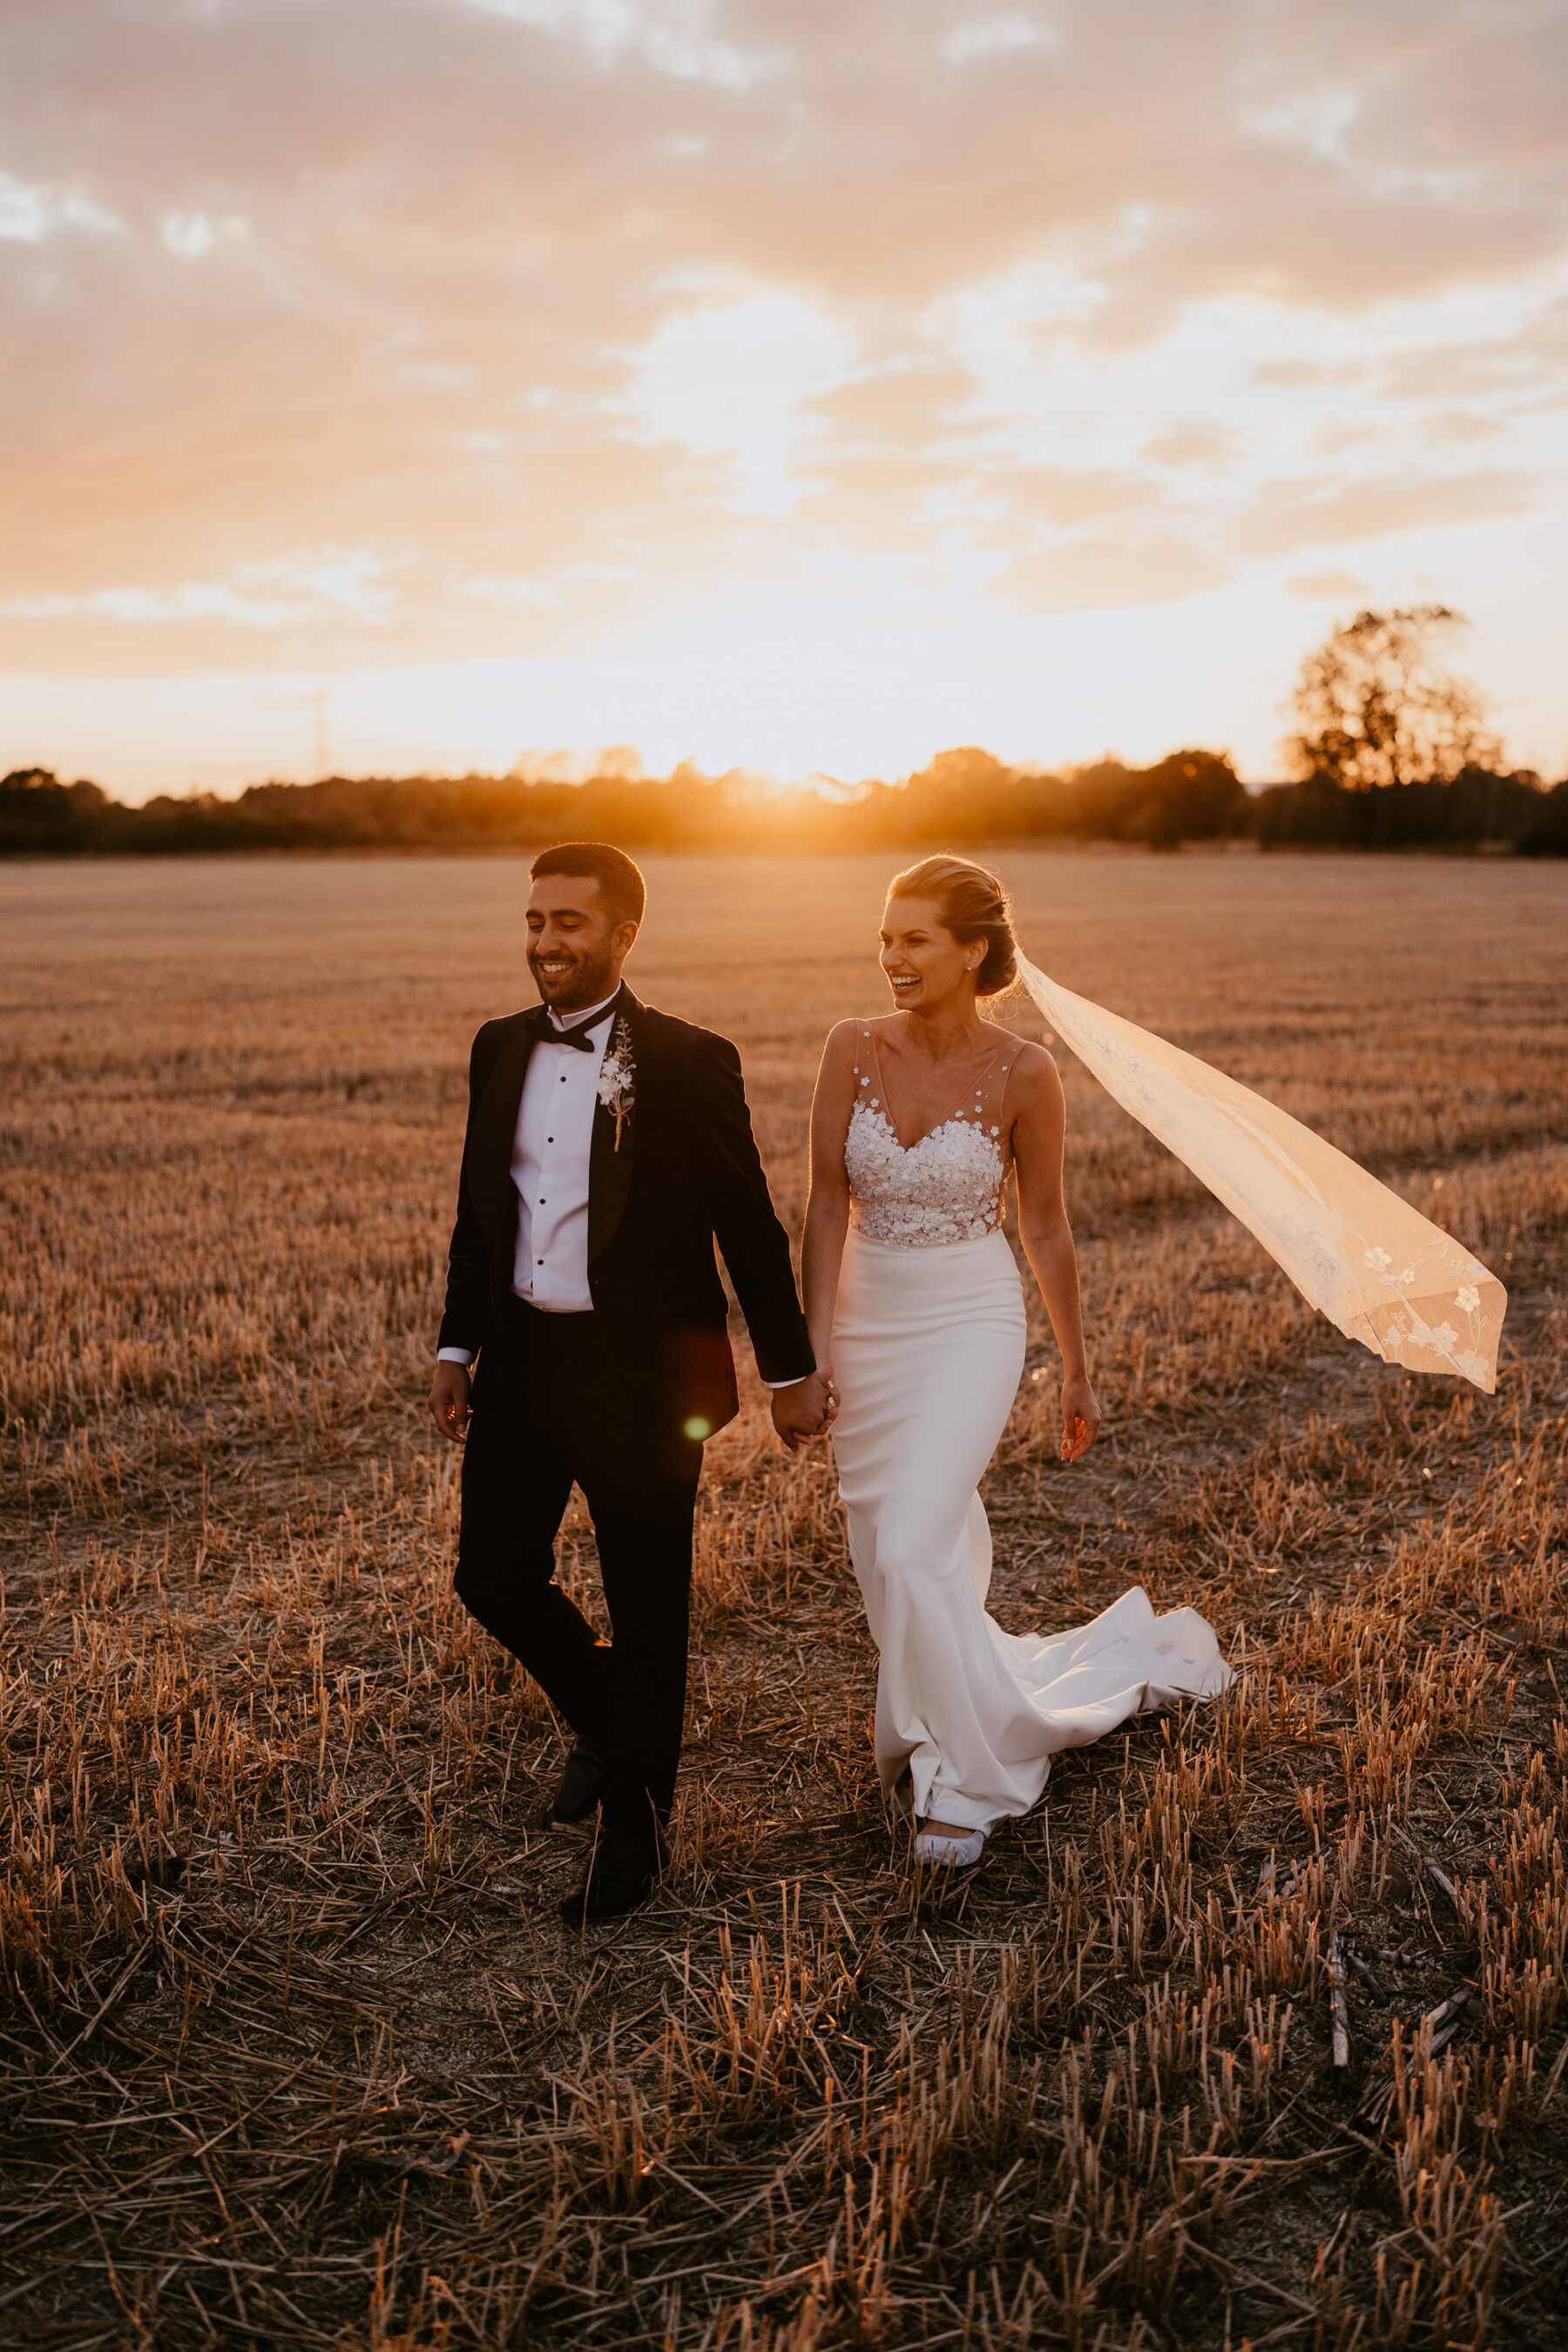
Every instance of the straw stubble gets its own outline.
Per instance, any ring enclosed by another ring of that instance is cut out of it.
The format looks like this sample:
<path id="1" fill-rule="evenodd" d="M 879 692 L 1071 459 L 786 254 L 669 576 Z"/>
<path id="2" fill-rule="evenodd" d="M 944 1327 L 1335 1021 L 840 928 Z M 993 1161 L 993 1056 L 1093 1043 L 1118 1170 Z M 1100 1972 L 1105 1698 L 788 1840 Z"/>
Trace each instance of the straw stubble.
<path id="1" fill-rule="evenodd" d="M 521 997 L 514 864 L 279 863 L 13 871 L 1 877 L 10 1024 L 3 1265 L 8 1853 L 1 1892 L 8 2336 L 30 2344 L 482 2346 L 560 2342 L 783 2352 L 838 2346 L 1535 2345 L 1553 2340 L 1563 2170 L 1563 1582 L 1565 877 L 1473 865 L 1009 857 L 1031 949 L 1073 985 L 1218 1062 L 1356 1153 L 1495 1265 L 1513 1295 L 1498 1398 L 1384 1369 L 1312 1319 L 1255 1246 L 1069 1066 L 1069 1178 L 1107 1435 L 1070 1474 L 1055 1460 L 1052 1349 L 1036 1314 L 1026 1380 L 986 1490 L 998 1545 L 992 1603 L 1009 1628 L 1071 1622 L 1142 1580 L 1160 1607 L 1200 1606 L 1242 1671 L 1231 1695 L 1060 1759 L 1043 1806 L 953 1883 L 921 1874 L 883 1818 L 868 1748 L 874 1677 L 825 1455 L 780 1456 L 757 1392 L 712 1448 L 698 1531 L 690 1713 L 669 1883 L 647 1909 L 584 1942 L 555 1917 L 582 1845 L 535 1827 L 563 1752 L 551 1711 L 452 1600 L 457 1466 L 423 1418 L 470 1028 Z M 868 954 L 880 869 L 855 862 L 650 864 L 654 914 L 632 976 L 649 997 L 738 1037 L 782 1207 L 798 1223 L 811 1065 L 831 1018 L 879 1007 Z M 563 1534 L 563 1580 L 595 1605 L 593 1532 L 579 1508 Z"/>

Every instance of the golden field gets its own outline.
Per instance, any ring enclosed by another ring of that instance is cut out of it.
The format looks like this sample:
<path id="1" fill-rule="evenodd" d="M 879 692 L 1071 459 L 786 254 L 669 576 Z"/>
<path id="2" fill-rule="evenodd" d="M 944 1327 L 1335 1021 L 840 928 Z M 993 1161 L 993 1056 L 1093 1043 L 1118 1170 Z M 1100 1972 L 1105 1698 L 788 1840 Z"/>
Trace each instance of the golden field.
<path id="1" fill-rule="evenodd" d="M 1106 1434 L 1074 1471 L 1054 1459 L 1051 1344 L 1044 1329 L 986 1492 L 998 1542 L 992 1606 L 1009 1627 L 1072 1621 L 1142 1580 L 1159 1606 L 1200 1605 L 1242 1672 L 1227 1699 L 1065 1758 L 1040 1808 L 954 1887 L 921 1878 L 883 1821 L 868 1747 L 873 1675 L 823 1451 L 790 1464 L 771 1444 L 759 1394 L 709 1453 L 687 1755 L 672 1875 L 649 1908 L 584 1942 L 555 1917 L 581 1849 L 535 1826 L 562 1754 L 549 1710 L 450 1598 L 456 1467 L 424 1416 L 473 1027 L 527 998 L 514 861 L 200 861 L 0 868 L 4 1686 L 8 1841 L 0 1906 L 5 2182 L 0 2323 L 17 2345 L 418 2347 L 556 2344 L 779 2352 L 844 2347 L 1550 2347 L 1562 2342 L 1568 2162 L 1563 1577 L 1568 870 L 1481 862 L 1005 854 L 1026 947 L 1054 976 L 1225 1066 L 1363 1159 L 1484 1256 L 1512 1291 L 1497 1397 L 1384 1368 L 1310 1314 L 1252 1242 L 1068 1063 L 1069 1181 Z M 883 1003 L 872 958 L 880 861 L 647 860 L 651 917 L 627 976 L 644 996 L 737 1038 L 781 1209 L 798 1228 L 812 1068 L 829 1022 Z M 568 1525 L 569 1574 L 593 1591 L 591 1530 Z M 1336 1969 L 1349 2062 L 1331 2045 Z"/>

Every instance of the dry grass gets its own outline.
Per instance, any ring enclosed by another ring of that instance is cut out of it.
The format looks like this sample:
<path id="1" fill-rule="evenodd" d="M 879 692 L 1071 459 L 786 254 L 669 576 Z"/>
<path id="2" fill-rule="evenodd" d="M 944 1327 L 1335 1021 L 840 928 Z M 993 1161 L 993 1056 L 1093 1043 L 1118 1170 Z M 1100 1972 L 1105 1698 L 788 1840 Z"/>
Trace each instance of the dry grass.
<path id="1" fill-rule="evenodd" d="M 1056 1465 L 1045 1335 L 989 1486 L 1004 1622 L 1071 1619 L 1142 1578 L 1161 1606 L 1196 1601 L 1246 1670 L 1228 1700 L 1065 1759 L 1041 1807 L 955 1887 L 922 1884 L 882 1822 L 868 1749 L 872 1675 L 824 1459 L 783 1463 L 753 1404 L 713 1450 L 698 1557 L 699 1633 L 674 1874 L 648 1910 L 583 1943 L 553 1916 L 580 1848 L 533 1827 L 562 1752 L 548 1710 L 450 1600 L 455 1469 L 422 1418 L 470 1026 L 518 998 L 514 864 L 351 862 L 14 869 L 0 876 L 5 1029 L 4 1360 L 5 1867 L 0 1892 L 6 2336 L 26 2345 L 452 2347 L 552 2343 L 800 2352 L 817 2347 L 1507 2346 L 1560 2342 L 1565 2140 L 1563 1580 L 1566 873 L 1470 865 L 1008 856 L 1032 949 L 1048 969 L 1262 1085 L 1439 1213 L 1510 1281 L 1505 1375 L 1496 1400 L 1385 1370 L 1337 1339 L 1178 1169 L 1070 1069 L 1072 1188 L 1109 1433 L 1085 1466 Z M 866 951 L 880 868 L 716 861 L 651 867 L 656 912 L 634 976 L 648 995 L 740 1038 L 782 1202 L 799 1214 L 802 1109 L 827 1019 L 879 1002 Z M 590 1531 L 574 1522 L 575 1574 L 593 1590 Z"/>

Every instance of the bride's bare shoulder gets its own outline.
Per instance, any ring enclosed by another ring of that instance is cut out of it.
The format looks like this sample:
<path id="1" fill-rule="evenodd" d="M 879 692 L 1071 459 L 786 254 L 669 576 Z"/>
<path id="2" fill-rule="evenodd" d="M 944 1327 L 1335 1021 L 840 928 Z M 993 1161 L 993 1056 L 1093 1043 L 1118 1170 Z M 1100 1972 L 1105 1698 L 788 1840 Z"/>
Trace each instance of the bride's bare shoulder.
<path id="1" fill-rule="evenodd" d="M 825 1045 L 825 1052 L 839 1049 L 852 1053 L 858 1052 L 861 1044 L 873 1033 L 880 1034 L 887 1024 L 882 1018 L 850 1017 L 837 1022 L 829 1032 Z"/>
<path id="2" fill-rule="evenodd" d="M 822 1058 L 822 1068 L 825 1073 L 840 1069 L 849 1070 L 855 1063 L 865 1031 L 869 1024 L 853 1018 L 838 1021 L 830 1030 L 825 1041 Z"/>
<path id="3" fill-rule="evenodd" d="M 1017 1040 L 1018 1049 L 1008 1069 L 1009 1088 L 1018 1088 L 1026 1095 L 1040 1094 L 1054 1095 L 1059 1088 L 1059 1077 L 1054 1057 L 1044 1046 L 1028 1040 Z"/>

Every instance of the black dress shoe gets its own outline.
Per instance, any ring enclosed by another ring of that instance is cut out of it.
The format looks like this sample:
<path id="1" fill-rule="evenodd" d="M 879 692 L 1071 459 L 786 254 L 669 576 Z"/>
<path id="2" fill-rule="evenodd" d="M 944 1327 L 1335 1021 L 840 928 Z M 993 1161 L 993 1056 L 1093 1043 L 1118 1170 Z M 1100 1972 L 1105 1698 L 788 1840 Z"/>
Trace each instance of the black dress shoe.
<path id="1" fill-rule="evenodd" d="M 608 1768 L 586 1743 L 579 1739 L 569 1757 L 563 1777 L 544 1816 L 542 1826 L 572 1825 L 587 1819 L 598 1810 L 608 1782 Z"/>
<path id="2" fill-rule="evenodd" d="M 616 1916 L 634 1909 L 648 1899 L 658 1881 L 659 1872 L 650 1860 L 645 1868 L 616 1862 L 602 1852 L 595 1855 L 584 1883 L 559 1905 L 560 1915 L 568 1925 L 582 1927 L 590 1922 Z"/>

